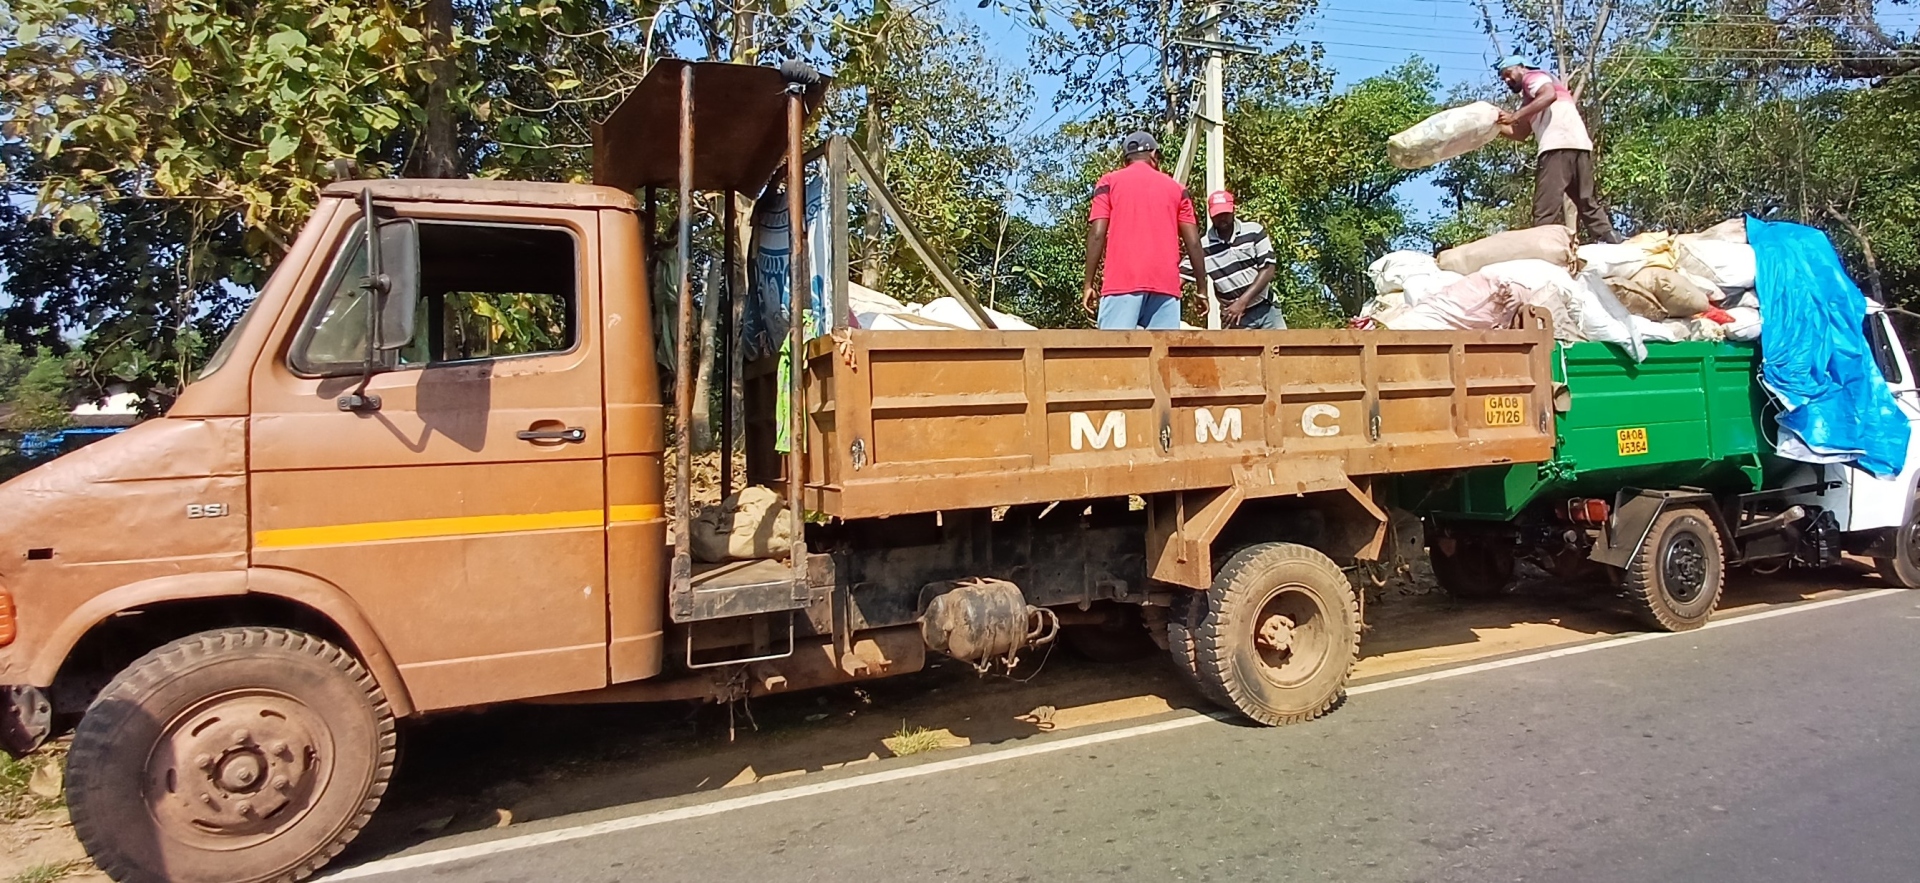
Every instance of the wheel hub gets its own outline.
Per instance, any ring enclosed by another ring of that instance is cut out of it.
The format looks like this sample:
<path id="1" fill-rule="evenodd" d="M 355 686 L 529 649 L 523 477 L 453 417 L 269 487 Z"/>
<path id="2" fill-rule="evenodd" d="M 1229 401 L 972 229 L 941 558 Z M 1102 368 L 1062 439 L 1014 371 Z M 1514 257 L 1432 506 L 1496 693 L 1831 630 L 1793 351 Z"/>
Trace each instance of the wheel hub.
<path id="1" fill-rule="evenodd" d="M 212 840 L 221 848 L 235 848 L 272 836 L 298 819 L 321 790 L 330 767 L 326 725 L 307 706 L 279 693 L 218 696 L 176 719 L 166 728 L 148 763 L 147 794 L 153 814 L 168 833 L 186 840 Z"/>
<path id="2" fill-rule="evenodd" d="M 1294 623 L 1290 618 L 1278 614 L 1267 617 L 1261 624 L 1256 635 L 1256 644 L 1263 650 L 1278 653 L 1284 653 L 1292 648 Z"/>
<path id="3" fill-rule="evenodd" d="M 1667 546 L 1662 568 L 1667 588 L 1675 600 L 1684 603 L 1692 601 L 1699 596 L 1706 586 L 1707 578 L 1706 556 L 1699 539 L 1689 534 L 1681 534 L 1673 539 Z"/>
<path id="4" fill-rule="evenodd" d="M 1262 677 L 1280 687 L 1291 687 L 1310 680 L 1319 671 L 1333 643 L 1328 624 L 1328 615 L 1313 592 L 1297 584 L 1279 586 L 1260 606 L 1259 611 L 1251 620 L 1251 645 Z"/>

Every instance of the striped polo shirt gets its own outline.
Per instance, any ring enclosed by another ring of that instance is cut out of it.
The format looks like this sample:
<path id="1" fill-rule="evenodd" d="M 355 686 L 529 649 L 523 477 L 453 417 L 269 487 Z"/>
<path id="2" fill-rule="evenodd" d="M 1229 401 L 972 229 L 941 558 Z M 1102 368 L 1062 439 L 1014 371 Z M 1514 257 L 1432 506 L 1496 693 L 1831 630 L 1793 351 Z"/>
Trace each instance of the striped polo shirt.
<path id="1" fill-rule="evenodd" d="M 1209 275 L 1213 283 L 1216 297 L 1223 305 L 1238 298 L 1252 284 L 1262 268 L 1276 263 L 1269 236 L 1261 225 L 1236 218 L 1233 234 L 1230 241 L 1220 238 L 1213 224 L 1207 225 L 1204 240 Z M 1189 281 L 1193 279 L 1189 261 L 1182 260 L 1181 277 Z M 1258 302 L 1271 303 L 1271 285 Z"/>

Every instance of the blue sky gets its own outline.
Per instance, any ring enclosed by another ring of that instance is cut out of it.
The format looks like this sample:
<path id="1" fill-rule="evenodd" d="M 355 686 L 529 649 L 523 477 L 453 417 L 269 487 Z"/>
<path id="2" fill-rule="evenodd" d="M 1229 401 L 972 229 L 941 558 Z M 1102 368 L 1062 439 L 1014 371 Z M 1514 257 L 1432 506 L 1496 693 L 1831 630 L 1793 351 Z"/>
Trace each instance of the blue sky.
<path id="1" fill-rule="evenodd" d="M 1336 74 L 1336 89 L 1383 72 L 1417 55 L 1438 69 L 1443 93 L 1454 84 L 1471 80 L 1492 82 L 1493 45 L 1477 26 L 1477 7 L 1469 0 L 1320 0 L 1317 10 L 1304 23 L 1296 38 L 1303 42 L 1318 42 L 1324 47 L 1326 66 Z M 1023 23 L 991 8 L 979 9 L 973 3 L 961 2 L 954 5 L 985 32 L 999 59 L 1012 69 L 1024 68 L 1027 60 L 1028 36 Z M 1034 75 L 1034 102 L 1027 129 L 1043 121 L 1050 127 L 1082 115 L 1089 108 L 1070 102 L 1057 106 L 1058 79 Z M 1402 188 L 1402 195 L 1419 215 L 1439 211 L 1439 192 L 1419 180 Z"/>

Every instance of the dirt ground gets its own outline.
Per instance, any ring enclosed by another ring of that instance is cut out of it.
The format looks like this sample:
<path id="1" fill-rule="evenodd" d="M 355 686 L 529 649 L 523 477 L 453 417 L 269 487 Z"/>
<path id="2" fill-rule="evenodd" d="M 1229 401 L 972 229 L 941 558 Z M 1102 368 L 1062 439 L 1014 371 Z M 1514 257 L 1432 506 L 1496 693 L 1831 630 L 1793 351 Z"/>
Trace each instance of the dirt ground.
<path id="1" fill-rule="evenodd" d="M 1014 677 L 981 677 L 966 665 L 934 657 L 923 673 L 859 685 L 763 699 L 733 709 L 676 705 L 584 707 L 514 706 L 437 718 L 403 730 L 403 763 L 384 806 L 341 862 L 360 862 L 447 835 L 836 769 L 901 754 L 1020 739 L 1034 734 L 1151 716 L 1174 709 L 1209 707 L 1157 656 L 1131 665 L 1095 665 L 1060 649 L 1035 655 Z M 1422 567 L 1368 593 L 1366 630 L 1356 682 L 1563 645 L 1639 629 L 1637 622 L 1602 591 L 1541 580 L 1521 586 L 1502 601 L 1462 604 L 1437 591 Z M 98 880 L 58 808 L 0 824 L 0 881 Z M 1731 574 L 1722 610 L 1741 610 L 1884 586 L 1878 577 L 1857 565 L 1790 578 Z"/>

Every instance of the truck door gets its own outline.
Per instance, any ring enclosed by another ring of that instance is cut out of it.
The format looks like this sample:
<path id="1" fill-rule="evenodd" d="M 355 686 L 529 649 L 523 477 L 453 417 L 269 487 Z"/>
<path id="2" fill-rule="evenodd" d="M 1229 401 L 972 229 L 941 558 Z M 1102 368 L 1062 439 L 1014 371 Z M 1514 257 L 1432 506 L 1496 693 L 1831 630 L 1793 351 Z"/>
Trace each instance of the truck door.
<path id="1" fill-rule="evenodd" d="M 1867 315 L 1865 331 L 1869 348 L 1898 405 L 1909 421 L 1910 429 L 1920 429 L 1920 384 L 1916 383 L 1913 367 L 1920 359 L 1914 358 L 1912 346 L 1920 342 L 1920 323 L 1906 313 L 1871 312 Z M 1907 510 L 1914 493 L 1916 471 L 1920 473 L 1920 437 L 1910 436 L 1906 465 L 1899 475 L 1890 479 L 1878 479 L 1859 469 L 1848 468 L 1851 490 L 1848 517 L 1842 527 L 1848 531 L 1898 526 L 1905 522 Z"/>
<path id="2" fill-rule="evenodd" d="M 606 684 L 606 525 L 601 371 L 597 335 L 597 220 L 593 211 L 444 203 L 402 209 L 418 219 L 421 299 L 413 339 L 367 387 L 379 409 L 349 412 L 336 402 L 359 384 L 366 345 L 366 298 L 355 289 L 367 266 L 357 211 L 342 212 L 330 265 L 280 320 L 277 348 L 255 366 L 250 427 L 252 564 L 309 573 L 345 591 L 366 614 L 403 673 L 414 703 L 425 711 L 598 687 Z"/>

